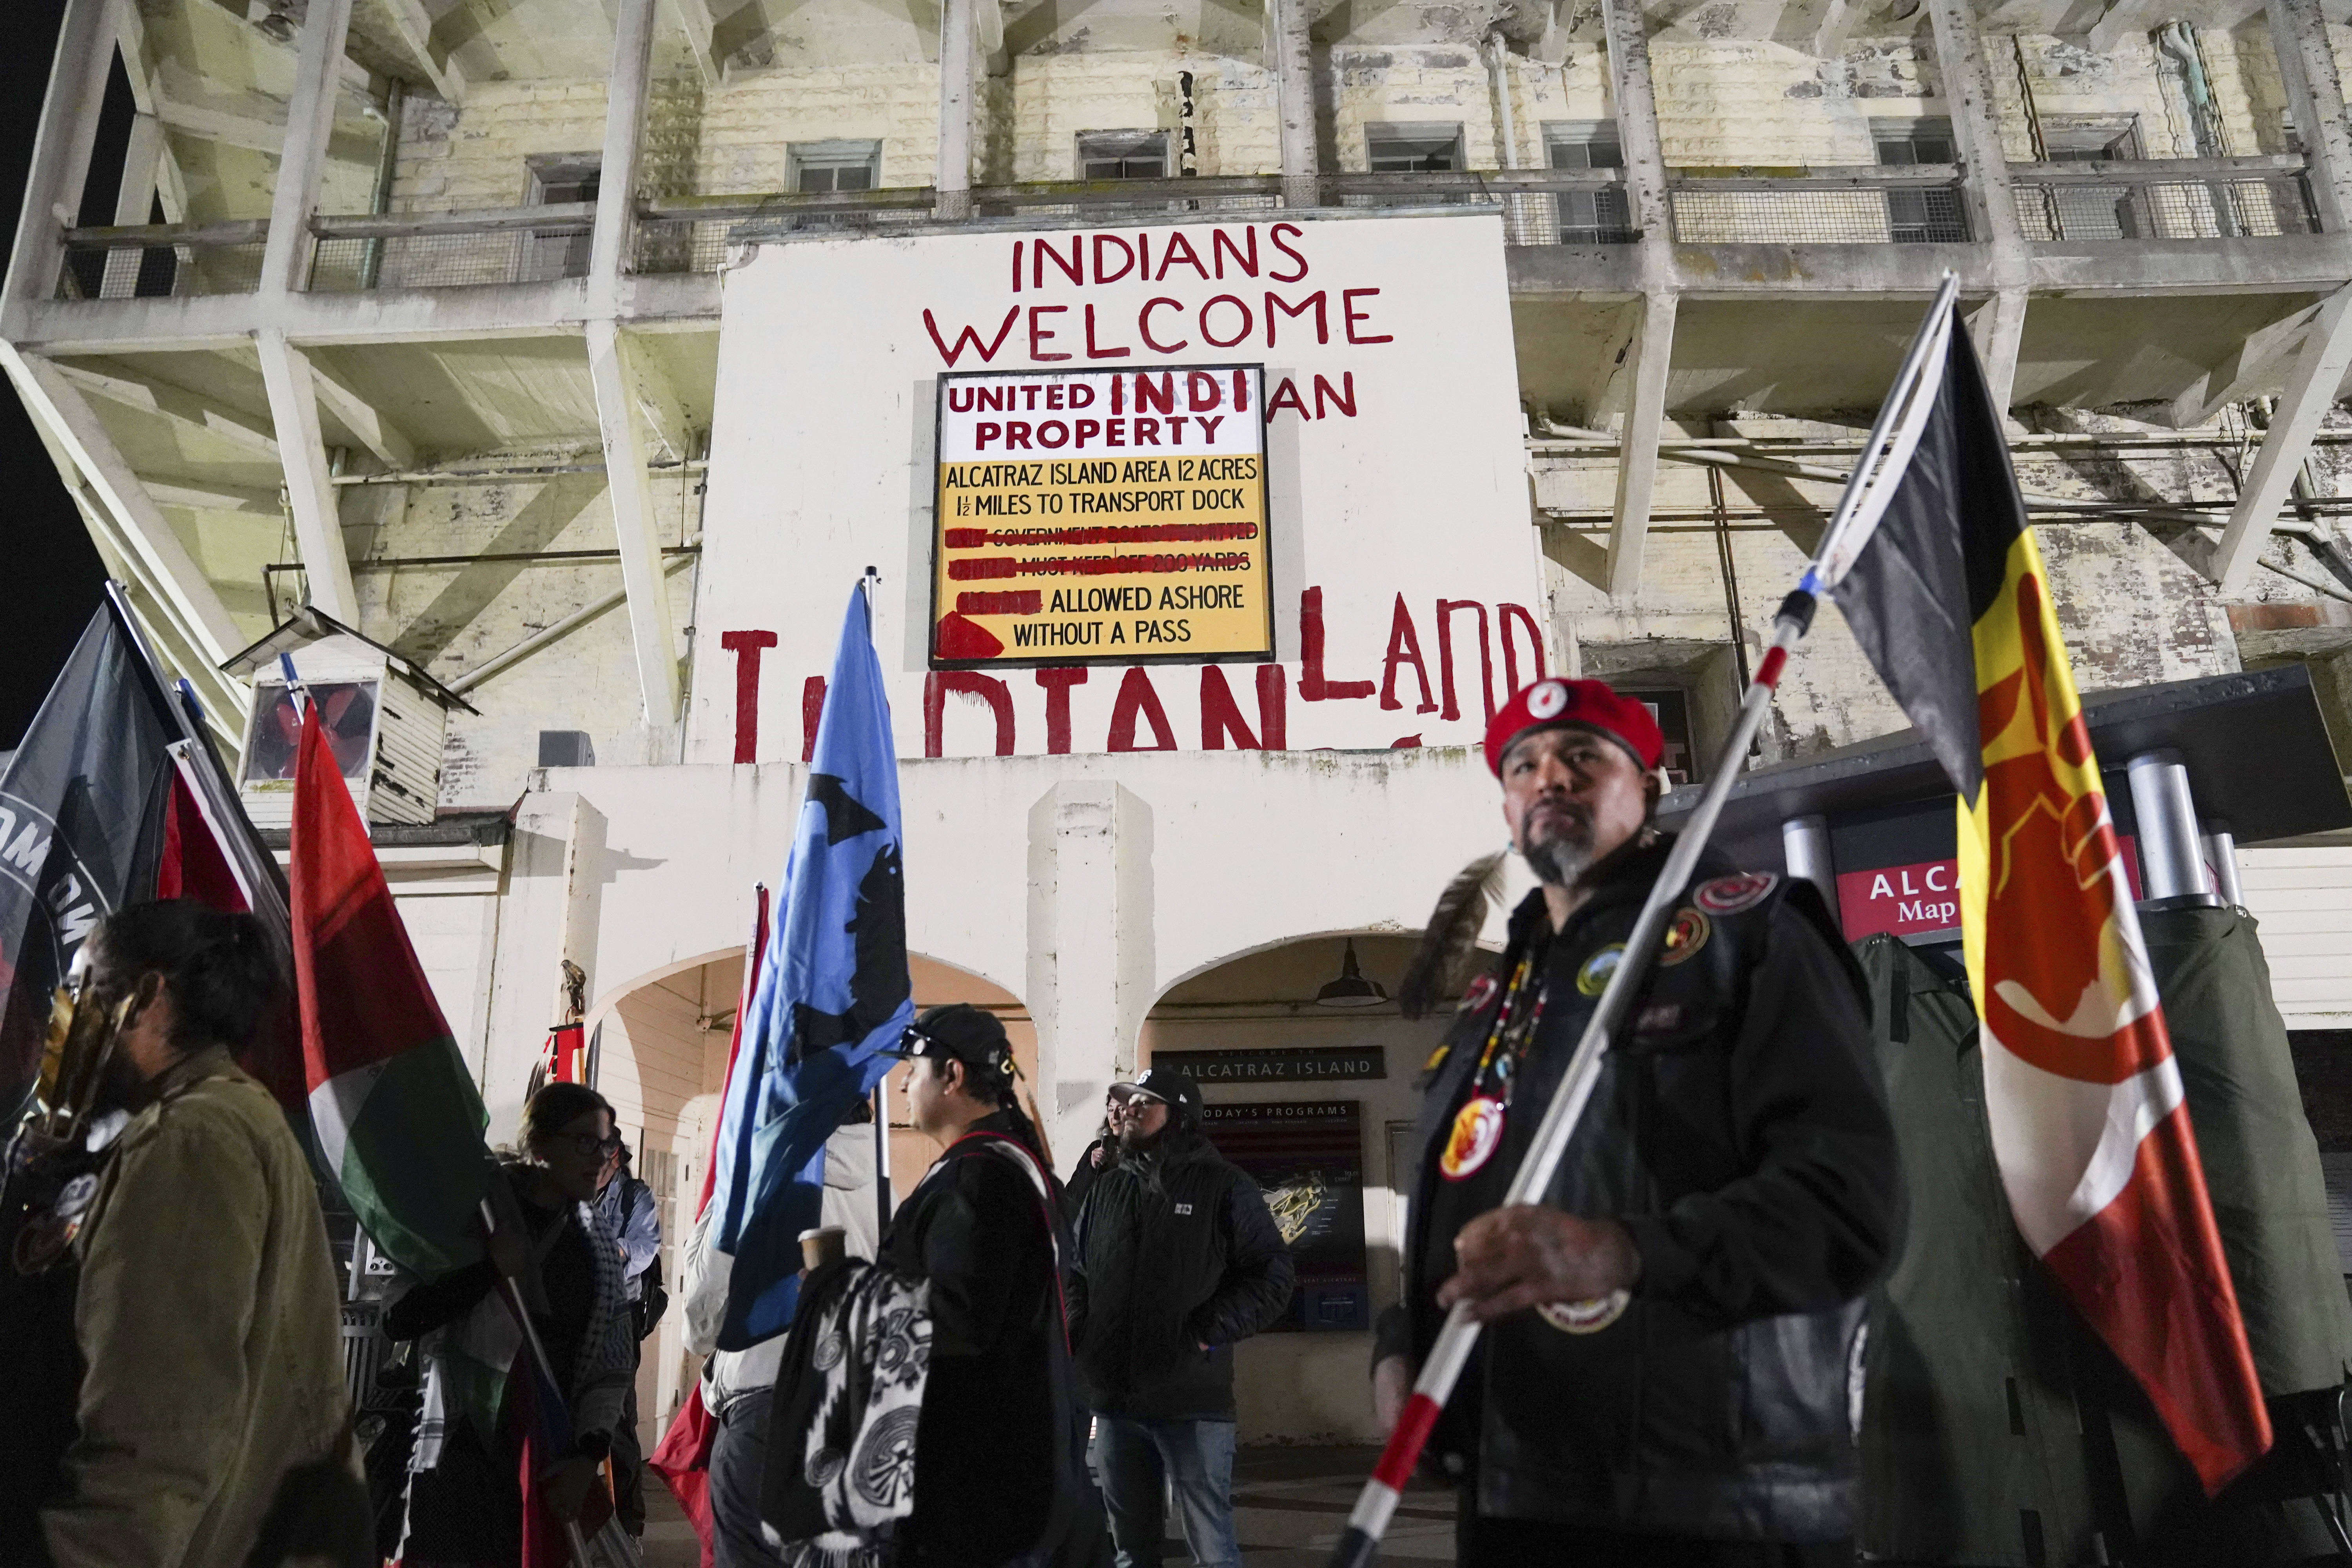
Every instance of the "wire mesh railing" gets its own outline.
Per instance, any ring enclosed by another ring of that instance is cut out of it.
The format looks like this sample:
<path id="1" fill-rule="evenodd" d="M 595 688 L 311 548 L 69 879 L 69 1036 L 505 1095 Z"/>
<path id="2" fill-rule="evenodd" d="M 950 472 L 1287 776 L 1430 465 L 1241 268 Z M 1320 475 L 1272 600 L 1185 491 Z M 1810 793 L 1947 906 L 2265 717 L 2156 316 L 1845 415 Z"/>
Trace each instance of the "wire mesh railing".
<path id="1" fill-rule="evenodd" d="M 323 217 L 312 221 L 313 246 L 305 287 L 318 292 L 535 283 L 588 275 L 592 253 L 595 203 L 575 203 L 463 212 Z"/>
<path id="2" fill-rule="evenodd" d="M 2244 238 L 2318 233 L 2321 227 L 2301 157 L 2011 164 L 2017 210 L 2027 238 L 2043 241 Z M 1666 197 L 1673 239 L 1687 245 L 1957 244 L 1973 240 L 1961 171 L 1950 164 L 1768 171 L 1672 170 Z M 535 283 L 588 275 L 593 250 L 594 202 L 470 211 L 315 218 L 304 287 L 324 292 Z M 1477 205 L 1499 209 L 1512 246 L 1611 247 L 1640 237 L 1622 169 L 1321 174 L 1317 181 L 1319 204 L 1376 211 Z M 935 221 L 940 198 L 931 188 L 917 187 L 824 195 L 771 194 L 653 199 L 639 204 L 628 263 L 636 274 L 707 273 L 724 267 L 730 246 L 798 233 L 881 231 Z M 268 228 L 265 219 L 213 224 L 67 228 L 56 297 L 65 300 L 248 293 L 257 289 Z M 1107 222 L 1198 213 L 1255 215 L 1282 209 L 1280 176 L 1265 174 L 1183 179 L 1029 183 L 975 187 L 965 205 L 975 217 L 1058 217 Z"/>
<path id="3" fill-rule="evenodd" d="M 2042 241 L 2166 240 L 2269 237 L 2320 233 L 2321 226 L 2301 159 L 2291 155 L 2247 158 L 2011 164 L 2011 172 L 2019 219 L 2027 239 Z"/>
<path id="4" fill-rule="evenodd" d="M 1675 170 L 1668 195 L 1674 237 L 1681 244 L 1756 244 L 1768 245 L 1966 243 L 1970 237 L 1960 172 L 1955 165 L 1923 165 L 1818 168 L 1770 174 L 1748 171 Z"/>
<path id="5" fill-rule="evenodd" d="M 268 233 L 268 220 L 246 220 L 198 226 L 174 225 L 68 228 L 62 236 L 64 254 L 55 294 L 58 300 L 118 300 L 247 293 L 257 289 Z"/>

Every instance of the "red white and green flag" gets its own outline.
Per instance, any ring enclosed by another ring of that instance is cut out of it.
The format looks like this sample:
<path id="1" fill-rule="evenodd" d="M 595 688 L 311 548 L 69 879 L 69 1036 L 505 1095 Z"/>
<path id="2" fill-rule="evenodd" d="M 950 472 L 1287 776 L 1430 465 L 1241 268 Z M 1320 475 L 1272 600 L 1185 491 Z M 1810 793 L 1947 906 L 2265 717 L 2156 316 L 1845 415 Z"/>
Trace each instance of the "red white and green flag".
<path id="1" fill-rule="evenodd" d="M 360 1223 L 380 1250 L 405 1269 L 429 1279 L 481 1256 L 476 1216 L 487 1189 L 486 1112 L 472 1078 L 420 967 L 352 795 L 331 754 L 315 706 L 308 704 L 298 754 L 289 873 L 295 972 L 310 1113 L 323 1157 Z"/>

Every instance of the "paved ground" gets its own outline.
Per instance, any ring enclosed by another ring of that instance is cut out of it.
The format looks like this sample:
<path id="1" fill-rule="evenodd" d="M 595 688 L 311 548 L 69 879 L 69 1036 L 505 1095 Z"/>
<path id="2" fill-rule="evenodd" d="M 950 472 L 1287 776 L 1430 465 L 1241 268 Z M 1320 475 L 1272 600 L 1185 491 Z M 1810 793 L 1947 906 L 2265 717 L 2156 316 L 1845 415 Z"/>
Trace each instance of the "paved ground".
<path id="1" fill-rule="evenodd" d="M 1236 1522 L 1247 1568 L 1323 1568 L 1376 1452 L 1368 1448 L 1244 1448 L 1237 1458 L 1235 1489 Z M 1427 1565 L 1452 1563 L 1454 1499 L 1444 1489 L 1415 1487 L 1401 1505 L 1381 1552 L 1382 1560 Z M 695 1535 L 665 1489 L 656 1484 L 647 1487 L 649 1522 L 644 1544 L 647 1568 L 698 1568 Z M 1181 1542 L 1170 1542 L 1165 1557 L 1171 1566 L 1191 1561 Z"/>

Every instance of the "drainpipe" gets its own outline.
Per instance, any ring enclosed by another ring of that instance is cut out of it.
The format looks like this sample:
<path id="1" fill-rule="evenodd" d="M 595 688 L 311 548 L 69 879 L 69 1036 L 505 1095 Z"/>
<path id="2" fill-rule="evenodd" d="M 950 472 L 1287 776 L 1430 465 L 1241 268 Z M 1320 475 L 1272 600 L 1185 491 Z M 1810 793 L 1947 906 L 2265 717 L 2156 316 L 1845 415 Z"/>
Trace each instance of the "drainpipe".
<path id="1" fill-rule="evenodd" d="M 395 179 L 406 84 L 397 78 L 388 80 L 383 111 L 386 128 L 375 179 L 371 207 L 373 216 L 388 214 Z M 384 241 L 379 237 L 365 241 L 362 260 L 360 286 L 363 290 L 377 288 Z"/>
<path id="2" fill-rule="evenodd" d="M 1509 86 L 1508 50 L 1501 31 L 1497 28 L 1490 30 L 1486 38 L 1486 48 L 1495 106 L 1496 125 L 1499 152 L 1499 168 L 1507 171 L 1519 168 L 1515 118 Z"/>
<path id="3" fill-rule="evenodd" d="M 2160 49 L 2173 58 L 2181 69 L 2185 92 L 2189 103 L 2193 140 L 2200 157 L 2221 157 L 2229 155 L 2218 143 L 2215 106 L 2198 47 L 2187 24 L 2175 20 L 2158 31 L 2154 37 Z"/>

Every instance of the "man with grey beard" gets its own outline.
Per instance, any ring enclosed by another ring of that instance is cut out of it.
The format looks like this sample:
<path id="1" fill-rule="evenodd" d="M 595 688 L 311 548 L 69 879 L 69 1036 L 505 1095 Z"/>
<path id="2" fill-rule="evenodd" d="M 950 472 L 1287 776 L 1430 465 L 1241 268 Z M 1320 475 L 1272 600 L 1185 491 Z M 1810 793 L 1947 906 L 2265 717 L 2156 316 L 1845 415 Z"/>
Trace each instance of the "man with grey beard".
<path id="1" fill-rule="evenodd" d="M 1872 1058 L 1864 980 L 1811 884 L 1703 857 L 1611 1053 L 1544 1203 L 1498 1208 L 1667 856 L 1668 837 L 1654 826 L 1664 738 L 1647 708 L 1596 681 L 1542 679 L 1518 692 L 1491 721 L 1485 744 L 1513 841 L 1541 883 L 1514 914 L 1507 951 L 1470 989 L 1423 1079 L 1418 1169 L 1407 1183 L 1406 1301 L 1381 1315 L 1373 1390 L 1381 1422 L 1391 1426 L 1448 1310 L 1459 1303 L 1486 1327 L 1424 1456 L 1462 1488 L 1456 1559 L 1464 1567 L 1788 1568 L 1851 1562 L 1857 1490 L 1861 1296 L 1894 1253 L 1901 1207 L 1895 1138 Z"/>

